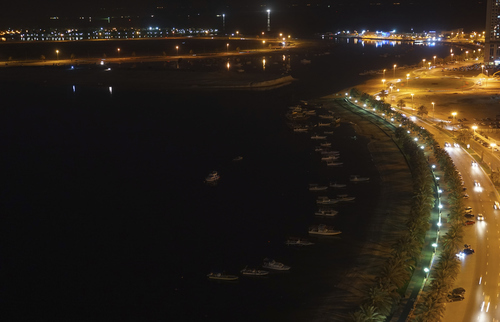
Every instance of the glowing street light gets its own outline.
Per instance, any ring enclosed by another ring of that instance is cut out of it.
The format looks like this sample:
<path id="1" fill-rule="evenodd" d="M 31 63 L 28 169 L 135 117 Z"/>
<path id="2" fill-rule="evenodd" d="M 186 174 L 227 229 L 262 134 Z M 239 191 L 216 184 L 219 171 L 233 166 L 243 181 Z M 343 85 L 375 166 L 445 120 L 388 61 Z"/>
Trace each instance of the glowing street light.
<path id="1" fill-rule="evenodd" d="M 175 47 L 177 52 L 177 56 L 178 56 L 178 52 L 179 46 L 177 46 Z"/>
<path id="2" fill-rule="evenodd" d="M 407 76 L 407 86 L 409 89 L 409 82 L 410 74 L 405 75 Z"/>
<path id="3" fill-rule="evenodd" d="M 228 53 L 229 42 L 228 44 L 227 42 L 226 47 L 227 51 L 226 49 L 227 53 Z"/>
<path id="4" fill-rule="evenodd" d="M 482 70 L 482 74 L 484 74 L 484 64 L 481 65 Z"/>
<path id="5" fill-rule="evenodd" d="M 383 69 L 383 78 L 385 78 L 385 75 L 386 69 Z"/>
<path id="6" fill-rule="evenodd" d="M 58 58 L 59 50 L 56 50 L 56 55 L 58 61 Z"/>
<path id="7" fill-rule="evenodd" d="M 117 48 L 118 54 L 120 59 L 121 54 L 120 56 L 120 48 Z"/>
<path id="8" fill-rule="evenodd" d="M 428 62 L 429 70 L 431 66 L 431 62 Z"/>
<path id="9" fill-rule="evenodd" d="M 436 56 L 433 56 L 434 64 L 435 65 L 436 65 L 435 60 L 436 60 Z"/>
<path id="10" fill-rule="evenodd" d="M 492 150 L 492 153 L 495 152 L 493 151 L 496 146 L 496 144 L 495 143 L 491 143 L 490 145 Z"/>
<path id="11" fill-rule="evenodd" d="M 475 134 L 478 127 L 474 125 L 475 126 L 472 126 L 473 131 L 473 135 L 475 138 Z"/>
<path id="12" fill-rule="evenodd" d="M 425 63 L 426 59 L 421 60 L 423 61 L 423 67 L 425 67 Z"/>
<path id="13" fill-rule="evenodd" d="M 453 117 L 453 124 L 454 124 L 455 124 L 456 120 L 456 118 L 457 112 L 453 112 L 451 113 Z M 452 128 L 454 131 L 454 125 L 453 125 Z"/>
<path id="14" fill-rule="evenodd" d="M 271 29 L 271 20 L 270 16 L 271 10 L 268 9 L 267 12 L 267 31 L 269 32 Z"/>
<path id="15" fill-rule="evenodd" d="M 414 109 L 414 100 L 413 99 L 414 95 L 415 94 L 411 93 L 412 101 L 412 109 Z"/>
<path id="16" fill-rule="evenodd" d="M 394 64 L 393 69 L 393 78 L 395 78 L 395 70 L 397 66 L 398 65 Z"/>
<path id="17" fill-rule="evenodd" d="M 466 51 L 466 60 L 468 60 L 468 53 L 470 52 Z"/>
<path id="18" fill-rule="evenodd" d="M 435 118 L 435 104 L 436 103 L 432 102 L 431 103 L 433 107 L 433 118 Z"/>
<path id="19" fill-rule="evenodd" d="M 384 89 L 385 89 L 385 81 L 387 80 L 383 79 L 382 80 L 382 81 Z"/>

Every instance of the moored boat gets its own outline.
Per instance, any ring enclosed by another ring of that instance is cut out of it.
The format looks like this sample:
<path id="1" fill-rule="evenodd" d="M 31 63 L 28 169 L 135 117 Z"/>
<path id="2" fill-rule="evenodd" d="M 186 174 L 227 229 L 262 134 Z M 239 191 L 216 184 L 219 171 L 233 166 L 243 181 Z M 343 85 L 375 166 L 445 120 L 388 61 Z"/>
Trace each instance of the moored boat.
<path id="1" fill-rule="evenodd" d="M 220 178 L 217 171 L 212 171 L 212 173 L 211 173 L 205 178 L 205 182 L 209 183 L 213 183 L 218 181 Z"/>
<path id="2" fill-rule="evenodd" d="M 329 126 L 332 124 L 330 123 L 324 123 L 320 122 L 319 124 L 318 122 L 318 126 L 322 127 Z"/>
<path id="3" fill-rule="evenodd" d="M 320 210 L 317 212 L 315 212 L 315 215 L 319 216 L 323 216 L 332 217 L 338 214 L 338 211 L 332 210 Z"/>
<path id="4" fill-rule="evenodd" d="M 311 139 L 319 140 L 326 139 L 326 136 L 322 136 L 316 135 L 315 136 L 311 136 Z"/>
<path id="5" fill-rule="evenodd" d="M 362 182 L 369 181 L 369 178 L 367 177 L 361 177 L 357 175 L 351 175 L 350 180 L 352 182 Z"/>
<path id="6" fill-rule="evenodd" d="M 329 155 L 331 156 L 323 157 L 322 156 L 321 161 L 329 162 L 334 161 L 338 159 L 339 159 L 339 157 L 334 155 Z"/>
<path id="7" fill-rule="evenodd" d="M 318 205 L 319 204 L 326 205 L 330 204 L 334 204 L 338 202 L 338 200 L 329 198 L 330 197 L 322 196 L 320 197 L 318 197 L 316 201 Z"/>
<path id="8" fill-rule="evenodd" d="M 330 187 L 335 188 L 345 188 L 346 186 L 346 184 L 341 184 L 334 182 L 336 183 L 330 183 Z"/>
<path id="9" fill-rule="evenodd" d="M 269 271 L 256 269 L 251 269 L 246 267 L 240 271 L 242 275 L 251 276 L 265 276 L 269 274 Z"/>
<path id="10" fill-rule="evenodd" d="M 339 166 L 343 165 L 343 162 L 334 162 L 328 161 L 327 164 L 327 166 Z"/>
<path id="11" fill-rule="evenodd" d="M 309 234 L 313 235 L 332 236 L 336 235 L 341 234 L 341 231 L 332 229 L 333 228 L 328 228 L 326 225 L 322 224 L 315 227 L 310 228 L 309 230 Z"/>
<path id="12" fill-rule="evenodd" d="M 239 279 L 239 277 L 235 275 L 230 275 L 222 273 L 215 273 L 211 272 L 206 276 L 210 279 L 217 280 L 234 281 Z"/>
<path id="13" fill-rule="evenodd" d="M 346 195 L 337 195 L 337 199 L 335 200 L 342 201 L 351 201 L 355 200 L 355 197 L 350 196 Z"/>
<path id="14" fill-rule="evenodd" d="M 330 147 L 331 146 L 331 142 L 326 142 L 324 143 L 320 143 L 320 146 L 323 147 Z"/>
<path id="15" fill-rule="evenodd" d="M 309 184 L 309 190 L 312 191 L 323 191 L 328 189 L 328 187 L 327 186 L 323 186 L 316 184 Z"/>
<path id="16" fill-rule="evenodd" d="M 276 270 L 285 271 L 290 269 L 290 266 L 284 265 L 283 263 L 277 262 L 274 260 L 270 260 L 266 258 L 266 260 L 265 258 L 262 267 L 265 268 Z"/>

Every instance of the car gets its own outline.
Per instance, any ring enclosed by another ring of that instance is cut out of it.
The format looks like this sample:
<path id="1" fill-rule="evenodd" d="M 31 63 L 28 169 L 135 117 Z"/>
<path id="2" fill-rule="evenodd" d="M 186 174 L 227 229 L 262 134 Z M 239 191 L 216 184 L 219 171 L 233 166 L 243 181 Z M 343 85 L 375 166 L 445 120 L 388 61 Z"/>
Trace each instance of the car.
<path id="1" fill-rule="evenodd" d="M 465 199 L 468 199 L 469 197 L 469 195 L 467 194 L 463 194 L 463 196 L 461 196 Z"/>
<path id="2" fill-rule="evenodd" d="M 473 218 L 476 216 L 474 214 L 470 213 L 466 213 L 464 216 L 467 218 Z"/>
<path id="3" fill-rule="evenodd" d="M 466 255 L 474 254 L 476 252 L 472 249 L 470 248 L 466 248 L 461 252 Z"/>
<path id="4" fill-rule="evenodd" d="M 466 220 L 464 223 L 465 226 L 470 225 L 476 224 L 475 223 L 475 221 L 471 220 Z"/>
<path id="5" fill-rule="evenodd" d="M 457 143 L 454 143 L 454 147 L 458 148 L 459 147 L 461 146 Z"/>
<path id="6" fill-rule="evenodd" d="M 463 187 L 462 190 L 465 191 L 468 189 L 465 187 Z"/>
<path id="7" fill-rule="evenodd" d="M 472 161 L 471 164 L 472 167 L 478 167 L 478 163 L 476 161 Z"/>
<path id="8" fill-rule="evenodd" d="M 456 295 L 464 295 L 466 291 L 464 288 L 460 287 L 453 289 L 451 293 L 451 294 Z"/>
<path id="9" fill-rule="evenodd" d="M 474 180 L 474 186 L 480 187 L 481 186 L 479 182 L 476 180 Z"/>
<path id="10" fill-rule="evenodd" d="M 496 210 L 500 209 L 500 203 L 498 201 L 494 201 L 493 209 L 494 208 Z"/>
<path id="11" fill-rule="evenodd" d="M 470 206 L 468 206 L 464 208 L 467 213 L 467 211 L 471 212 L 472 211 L 472 207 Z"/>
<path id="12" fill-rule="evenodd" d="M 446 147 L 451 147 L 451 144 L 449 142 L 445 142 L 444 145 Z"/>
<path id="13" fill-rule="evenodd" d="M 477 217 L 477 221 L 484 221 L 485 219 L 483 215 L 482 214 L 478 214 Z"/>
<path id="14" fill-rule="evenodd" d="M 448 297 L 448 302 L 452 302 L 459 301 L 465 300 L 464 299 L 463 295 L 457 295 L 459 294 L 453 295 L 454 294 L 449 294 Z"/>
<path id="15" fill-rule="evenodd" d="M 465 182 L 463 181 L 461 181 L 461 185 L 464 186 L 465 184 Z"/>

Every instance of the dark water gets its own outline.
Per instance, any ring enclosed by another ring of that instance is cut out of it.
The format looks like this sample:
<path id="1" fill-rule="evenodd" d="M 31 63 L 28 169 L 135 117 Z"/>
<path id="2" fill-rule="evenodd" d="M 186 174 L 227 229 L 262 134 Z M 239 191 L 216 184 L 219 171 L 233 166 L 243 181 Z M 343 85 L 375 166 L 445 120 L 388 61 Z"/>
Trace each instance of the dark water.
<path id="1" fill-rule="evenodd" d="M 354 130 L 345 122 L 333 131 L 332 149 L 340 151 L 344 168 L 327 169 L 321 162 L 309 134 L 294 133 L 287 125 L 285 113 L 296 101 L 332 93 L 363 80 L 358 74 L 362 70 L 416 62 L 448 48 L 339 44 L 328 56 L 319 51 L 291 55 L 292 76 L 301 79 L 290 86 L 266 92 L 155 92 L 100 88 L 47 87 L 25 84 L 1 84 L 8 102 L 1 110 L 0 132 L 3 149 L 3 184 L 1 188 L 3 257 L 2 271 L 7 282 L 2 291 L 3 302 L 8 304 L 8 316 L 15 320 L 85 320 L 134 319 L 168 321 L 267 321 L 286 318 L 298 321 L 314 320 L 323 301 L 355 259 L 373 208 L 377 205 L 378 176 L 366 147 L 367 139 L 351 140 Z M 368 184 L 349 184 L 345 192 L 356 197 L 356 203 L 335 206 L 339 213 L 335 218 L 320 221 L 314 217 L 316 195 L 306 190 L 309 183 L 347 182 L 351 173 L 372 177 Z M 242 278 L 236 283 L 209 282 L 205 275 L 211 271 L 223 271 L 234 274 L 246 266 L 259 267 L 266 256 L 293 266 L 289 272 L 275 273 L 260 279 Z M 296 249 L 283 245 L 288 236 L 305 237 L 309 226 L 323 222 L 343 231 L 341 237 L 317 239 L 311 248 Z M 202 179 L 213 170 L 220 172 L 221 180 L 215 187 L 204 184 Z M 406 53 L 397 61 L 379 54 Z M 300 65 L 302 58 L 312 59 L 312 64 Z M 243 156 L 242 162 L 231 161 L 238 156 Z M 278 55 L 269 58 L 278 62 L 282 57 Z"/>

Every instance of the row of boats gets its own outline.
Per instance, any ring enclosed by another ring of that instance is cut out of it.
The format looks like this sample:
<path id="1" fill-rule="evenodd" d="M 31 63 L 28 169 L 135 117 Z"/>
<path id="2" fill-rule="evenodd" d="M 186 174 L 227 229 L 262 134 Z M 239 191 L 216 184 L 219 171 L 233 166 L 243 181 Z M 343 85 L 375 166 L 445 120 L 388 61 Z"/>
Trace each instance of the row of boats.
<path id="1" fill-rule="evenodd" d="M 278 271 L 288 271 L 291 267 L 279 262 L 265 258 L 262 267 L 265 269 L 251 268 L 246 267 L 239 272 L 244 276 L 266 276 L 270 273 L 267 269 Z M 239 276 L 235 275 L 231 275 L 223 273 L 216 273 L 212 272 L 207 275 L 208 279 L 217 280 L 234 281 L 239 279 Z"/>

